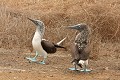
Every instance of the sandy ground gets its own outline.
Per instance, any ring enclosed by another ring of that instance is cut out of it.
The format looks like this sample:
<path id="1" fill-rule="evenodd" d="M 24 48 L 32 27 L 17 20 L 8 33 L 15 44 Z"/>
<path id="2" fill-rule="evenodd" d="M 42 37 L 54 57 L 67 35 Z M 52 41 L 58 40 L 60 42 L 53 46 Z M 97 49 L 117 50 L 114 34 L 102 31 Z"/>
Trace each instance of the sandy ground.
<path id="1" fill-rule="evenodd" d="M 24 58 L 27 57 L 29 55 L 29 51 L 22 51 L 18 49 L 9 50 L 3 49 L 1 47 L 0 52 L 0 80 L 120 80 L 120 58 L 115 58 L 108 55 L 109 56 L 99 56 L 101 57 L 96 60 L 97 59 L 90 59 L 89 63 L 89 67 L 94 70 L 91 72 L 87 73 L 76 71 L 71 71 L 67 68 L 72 67 L 72 64 L 70 63 L 71 59 L 70 54 L 68 52 L 64 51 L 57 51 L 57 53 L 53 54 L 49 54 L 48 57 L 47 63 L 46 65 L 42 65 L 37 63 L 31 63 L 27 60 Z M 38 60 L 42 59 L 39 56 Z M 33 52 L 33 54 L 32 57 L 34 54 Z"/>

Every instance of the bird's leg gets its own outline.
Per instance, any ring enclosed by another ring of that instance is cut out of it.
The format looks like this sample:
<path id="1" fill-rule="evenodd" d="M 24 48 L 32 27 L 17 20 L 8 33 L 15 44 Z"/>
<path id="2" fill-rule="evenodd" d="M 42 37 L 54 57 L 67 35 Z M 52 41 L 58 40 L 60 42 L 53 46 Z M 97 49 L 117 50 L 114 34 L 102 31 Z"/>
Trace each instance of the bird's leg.
<path id="1" fill-rule="evenodd" d="M 87 66 L 88 65 L 85 65 L 84 72 L 90 72 L 91 70 L 92 69 L 88 69 Z"/>
<path id="2" fill-rule="evenodd" d="M 78 67 L 77 66 L 75 62 L 73 63 L 74 67 L 75 68 L 69 68 L 70 70 L 75 71 L 80 70 L 76 68 Z"/>
<path id="3" fill-rule="evenodd" d="M 38 56 L 38 52 L 36 50 L 36 54 L 34 58 L 32 59 L 36 59 Z"/>
<path id="4" fill-rule="evenodd" d="M 77 68 L 76 64 L 74 64 L 75 66 L 75 70 L 77 70 Z"/>
<path id="5" fill-rule="evenodd" d="M 35 57 L 31 58 L 30 57 L 28 58 L 27 59 L 33 62 L 34 62 L 38 61 L 36 59 L 38 55 L 38 54 L 37 50 L 36 53 Z"/>
<path id="6" fill-rule="evenodd" d="M 43 51 L 43 54 L 40 55 L 44 57 L 44 59 L 40 62 L 38 63 L 41 64 L 46 64 L 47 54 L 47 52 Z"/>
<path id="7" fill-rule="evenodd" d="M 86 72 L 87 72 L 87 67 L 84 63 L 84 66 L 83 71 Z"/>

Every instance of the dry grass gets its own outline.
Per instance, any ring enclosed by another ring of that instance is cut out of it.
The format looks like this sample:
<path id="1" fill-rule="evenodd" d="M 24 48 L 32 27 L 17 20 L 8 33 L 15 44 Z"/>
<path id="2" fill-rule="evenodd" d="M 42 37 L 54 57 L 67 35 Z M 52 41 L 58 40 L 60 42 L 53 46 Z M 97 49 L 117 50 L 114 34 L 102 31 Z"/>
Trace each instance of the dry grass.
<path id="1" fill-rule="evenodd" d="M 63 37 L 68 36 L 68 37 L 65 44 L 68 48 L 70 46 L 70 42 L 73 41 L 74 37 L 73 37 L 76 33 L 77 32 L 66 30 L 65 27 L 83 22 L 88 24 L 91 27 L 92 31 L 92 41 L 93 53 L 97 53 L 101 50 L 99 49 L 102 43 L 108 44 L 104 42 L 116 43 L 120 41 L 120 22 L 119 24 L 120 18 L 120 1 L 118 0 L 108 0 L 110 1 L 104 0 L 56 0 L 28 0 L 30 1 L 24 0 L 0 0 L 0 47 L 11 49 L 12 48 L 28 48 L 28 50 L 31 46 L 31 41 L 32 35 L 35 29 L 34 25 L 29 21 L 27 20 L 27 16 L 28 17 L 41 20 L 45 23 L 46 27 L 45 38 L 50 40 L 56 42 L 63 38 Z"/>

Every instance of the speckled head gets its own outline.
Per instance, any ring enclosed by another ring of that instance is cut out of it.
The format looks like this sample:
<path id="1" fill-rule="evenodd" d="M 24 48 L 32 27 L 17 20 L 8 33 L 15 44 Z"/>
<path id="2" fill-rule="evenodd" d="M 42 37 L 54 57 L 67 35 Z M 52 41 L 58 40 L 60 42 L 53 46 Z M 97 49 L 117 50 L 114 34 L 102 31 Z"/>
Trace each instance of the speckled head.
<path id="1" fill-rule="evenodd" d="M 41 37 L 43 37 L 45 30 L 45 26 L 43 22 L 39 20 L 35 20 L 28 18 L 29 20 L 33 22 L 36 26 L 36 31 L 40 33 L 38 34 L 41 34 Z"/>
<path id="2" fill-rule="evenodd" d="M 38 28 L 43 28 L 44 27 L 44 23 L 43 22 L 39 20 L 35 20 L 28 18 L 28 19 L 34 23 Z"/>
<path id="3" fill-rule="evenodd" d="M 87 29 L 87 25 L 84 23 L 80 23 L 82 24 L 79 24 L 72 26 L 67 27 L 70 29 L 75 29 L 81 31 L 82 31 Z"/>

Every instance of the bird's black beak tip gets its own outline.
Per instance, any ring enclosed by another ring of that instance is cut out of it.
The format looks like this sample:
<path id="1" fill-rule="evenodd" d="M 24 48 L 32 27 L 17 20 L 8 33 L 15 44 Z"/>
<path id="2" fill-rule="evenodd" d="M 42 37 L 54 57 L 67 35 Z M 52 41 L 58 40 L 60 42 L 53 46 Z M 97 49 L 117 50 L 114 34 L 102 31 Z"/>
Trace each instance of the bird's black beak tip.
<path id="1" fill-rule="evenodd" d="M 26 18 L 29 20 L 36 24 L 36 20 L 30 18 Z"/>
<path id="2" fill-rule="evenodd" d="M 32 19 L 28 17 L 27 19 L 31 21 L 34 21 Z"/>
<path id="3" fill-rule="evenodd" d="M 30 19 L 28 16 L 27 19 Z"/>

